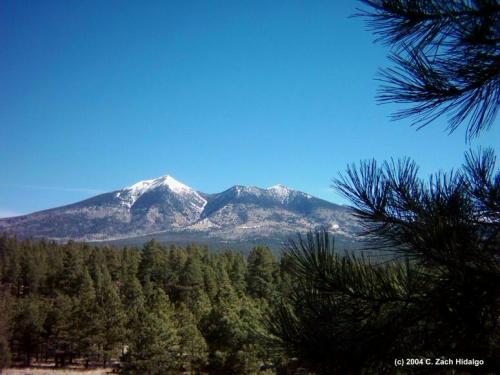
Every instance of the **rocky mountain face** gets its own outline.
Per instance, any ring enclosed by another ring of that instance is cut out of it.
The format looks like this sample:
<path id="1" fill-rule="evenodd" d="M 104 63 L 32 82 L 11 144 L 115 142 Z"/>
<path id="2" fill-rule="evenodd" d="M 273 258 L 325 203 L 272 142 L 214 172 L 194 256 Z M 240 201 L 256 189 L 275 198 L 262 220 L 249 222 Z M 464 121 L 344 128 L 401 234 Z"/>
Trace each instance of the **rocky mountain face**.
<path id="1" fill-rule="evenodd" d="M 351 238 L 358 229 L 358 224 L 346 207 L 334 204 L 282 185 L 276 185 L 266 189 L 254 187 L 234 186 L 225 191 L 215 194 L 207 194 L 201 193 L 177 181 L 170 176 L 164 176 L 157 179 L 142 181 L 124 189 L 107 193 L 73 204 L 17 217 L 0 219 L 0 231 L 21 236 L 43 237 L 59 240 L 109 241 L 136 238 L 147 236 L 160 236 L 164 239 L 172 238 L 207 239 L 225 241 L 263 240 L 281 238 L 300 232 L 324 228 L 343 238 Z"/>

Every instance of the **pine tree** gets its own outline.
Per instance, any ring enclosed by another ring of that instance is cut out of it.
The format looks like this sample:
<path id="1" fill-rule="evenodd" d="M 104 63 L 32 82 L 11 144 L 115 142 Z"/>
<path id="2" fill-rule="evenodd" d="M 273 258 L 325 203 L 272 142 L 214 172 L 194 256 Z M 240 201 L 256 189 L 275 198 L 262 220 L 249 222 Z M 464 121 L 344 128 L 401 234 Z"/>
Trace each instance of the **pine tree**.
<path id="1" fill-rule="evenodd" d="M 10 335 L 9 334 L 9 329 L 10 321 L 12 313 L 12 297 L 5 291 L 1 282 L 0 284 L 0 349 L 0 373 L 4 367 L 5 368 L 9 366 L 11 358 L 11 354 L 9 344 Z"/>
<path id="2" fill-rule="evenodd" d="M 145 299 L 141 284 L 135 275 L 128 275 L 124 281 L 123 288 L 121 289 L 122 299 L 122 304 L 125 308 L 125 321 L 124 325 L 126 332 L 125 336 L 128 343 L 132 340 L 135 330 L 140 319 L 145 310 Z"/>
<path id="3" fill-rule="evenodd" d="M 140 375 L 144 374 L 153 375 L 163 375 L 174 369 L 177 369 L 179 364 L 178 341 L 176 334 L 175 329 L 170 321 L 166 319 L 164 314 L 150 312 L 146 312 L 139 323 L 135 334 L 133 340 L 126 353 L 122 358 L 122 367 L 119 371 L 123 374 Z"/>
<path id="4" fill-rule="evenodd" d="M 43 338 L 45 342 L 46 352 L 46 358 L 49 352 L 53 354 L 56 367 L 64 367 L 67 359 L 75 349 L 77 342 L 76 333 L 74 329 L 74 322 L 73 318 L 74 306 L 74 302 L 72 298 L 58 291 L 56 291 L 47 312 L 47 316 L 44 323 Z"/>
<path id="5" fill-rule="evenodd" d="M 371 8 L 360 13 L 367 18 L 369 27 L 374 31 L 380 40 L 392 46 L 391 57 L 394 67 L 382 70 L 381 78 L 383 83 L 380 100 L 384 102 L 406 103 L 414 105 L 398 112 L 394 115 L 395 119 L 414 117 L 414 123 L 421 127 L 444 115 L 449 115 L 448 131 L 453 132 L 463 123 L 467 123 L 466 136 L 471 139 L 490 127 L 494 123 L 500 103 L 499 63 L 500 55 L 500 5 L 497 0 L 458 1 L 438 0 L 361 0 Z"/>
<path id="6" fill-rule="evenodd" d="M 213 264 L 209 263 L 204 265 L 203 270 L 204 290 L 206 294 L 210 299 L 212 302 L 215 297 L 217 293 L 218 288 L 217 283 L 216 274 L 213 267 Z"/>
<path id="7" fill-rule="evenodd" d="M 24 362 L 25 366 L 30 366 L 34 354 L 37 354 L 38 347 L 41 342 L 41 337 L 46 316 L 47 310 L 46 306 L 42 300 L 35 296 L 28 296 L 17 300 L 14 311 L 14 315 L 12 319 L 12 339 L 15 348 L 24 354 Z"/>
<path id="8" fill-rule="evenodd" d="M 158 283 L 164 286 L 168 283 L 168 272 L 166 251 L 160 244 L 153 240 L 151 240 L 143 246 L 142 258 L 139 267 L 139 278 L 142 283 L 147 279 L 155 283 Z"/>
<path id="9" fill-rule="evenodd" d="M 138 272 L 139 266 L 141 259 L 141 254 L 139 250 L 135 249 L 129 249 L 126 246 L 121 254 L 121 266 L 120 268 L 121 272 L 121 277 L 120 275 L 121 280 L 126 280 L 132 277 L 138 278 Z"/>
<path id="10" fill-rule="evenodd" d="M 66 247 L 63 258 L 63 267 L 60 274 L 58 276 L 58 289 L 62 292 L 72 297 L 77 295 L 80 286 L 83 273 L 83 261 L 81 252 L 77 251 L 74 244 L 70 242 Z"/>
<path id="11" fill-rule="evenodd" d="M 183 270 L 187 261 L 187 254 L 184 249 L 173 246 L 169 249 L 167 257 L 167 263 L 169 272 L 168 283 L 167 288 L 169 296 L 173 302 L 177 302 L 180 297 L 178 288 L 177 288 L 180 284 L 180 278 Z"/>
<path id="12" fill-rule="evenodd" d="M 204 280 L 203 277 L 202 266 L 199 258 L 195 256 L 190 256 L 187 261 L 181 273 L 180 278 L 180 285 L 187 287 L 199 288 L 203 287 Z"/>
<path id="13" fill-rule="evenodd" d="M 211 374 L 252 374 L 258 371 L 259 367 L 259 339 L 254 334 L 260 330 L 259 323 L 261 317 L 256 314 L 256 310 L 244 300 L 234 299 L 236 300 L 220 300 L 212 309 L 208 315 L 204 317 L 200 323 L 201 328 L 209 348 L 208 365 L 208 369 Z"/>
<path id="14" fill-rule="evenodd" d="M 102 249 L 102 251 L 105 259 L 105 263 L 108 270 L 111 276 L 111 279 L 114 281 L 118 280 L 120 276 L 120 272 L 122 264 L 121 263 L 121 257 L 119 253 L 114 249 L 107 246 Z"/>
<path id="15" fill-rule="evenodd" d="M 229 277 L 235 289 L 240 295 L 244 294 L 246 287 L 246 283 L 245 278 L 246 280 L 247 269 L 246 265 L 245 260 L 242 255 L 238 254 L 233 254 L 230 260 L 229 271 Z"/>
<path id="16" fill-rule="evenodd" d="M 72 322 L 72 333 L 75 344 L 76 351 L 84 356 L 86 360 L 86 367 L 88 367 L 89 362 L 96 351 L 95 345 L 98 339 L 100 327 L 95 324 L 99 321 L 96 320 L 98 312 L 97 299 L 96 293 L 93 282 L 87 270 L 85 270 L 83 276 L 79 294 L 75 299 L 71 322 Z"/>
<path id="17" fill-rule="evenodd" d="M 382 373 L 391 370 L 390 358 L 472 356 L 483 359 L 486 365 L 480 370 L 486 372 L 497 367 L 500 333 L 498 318 L 500 295 L 497 286 L 500 273 L 498 254 L 500 247 L 500 173 L 495 168 L 495 158 L 492 150 L 478 154 L 468 153 L 463 169 L 452 174 L 433 176 L 427 184 L 418 177 L 416 165 L 407 160 L 378 167 L 375 162 L 366 162 L 348 169 L 347 175 L 336 180 L 335 185 L 353 204 L 354 213 L 365 226 L 364 236 L 372 249 L 385 250 L 392 260 L 377 265 L 357 256 L 341 257 L 335 254 L 326 233 L 319 233 L 292 243 L 289 254 L 292 260 L 292 272 L 296 281 L 290 299 L 282 303 L 268 323 L 273 334 L 278 337 L 290 356 L 297 356 L 317 372 L 326 374 L 359 372 Z"/>
<path id="18" fill-rule="evenodd" d="M 267 247 L 259 246 L 253 249 L 249 255 L 248 260 L 247 287 L 250 295 L 256 298 L 263 298 L 270 299 L 274 292 L 274 280 L 273 275 L 276 269 L 276 262 L 271 250 Z"/>
<path id="19" fill-rule="evenodd" d="M 190 255 L 179 278 L 178 290 L 180 297 L 180 301 L 188 306 L 193 311 L 197 310 L 202 306 L 199 306 L 202 301 L 208 301 L 204 291 L 204 277 L 200 260 L 196 255 Z"/>
<path id="20" fill-rule="evenodd" d="M 157 287 L 148 280 L 144 286 L 144 292 L 146 303 L 146 310 L 139 320 L 136 327 L 129 347 L 122 359 L 122 367 L 119 371 L 123 374 L 131 374 L 138 375 L 142 374 L 155 375 L 161 375 L 179 367 L 180 363 L 180 354 L 179 337 L 175 326 L 174 313 L 173 308 L 163 290 Z"/>
<path id="21" fill-rule="evenodd" d="M 40 251 L 38 247 L 34 246 L 29 240 L 21 247 L 20 264 L 19 262 L 21 280 L 19 283 L 22 287 L 22 294 L 25 295 L 37 292 L 40 286 L 44 281 L 46 263 L 45 260 L 44 253 Z"/>
<path id="22" fill-rule="evenodd" d="M 119 346 L 124 343 L 125 337 L 125 315 L 116 285 L 113 282 L 107 269 L 103 266 L 100 273 L 98 285 L 96 292 L 97 308 L 96 316 L 99 334 L 97 342 L 99 343 L 104 367 L 112 355 L 118 353 Z"/>
<path id="23" fill-rule="evenodd" d="M 199 371 L 206 366 L 208 348 L 204 338 L 197 326 L 197 320 L 195 316 L 185 305 L 181 304 L 176 310 L 175 316 L 177 324 L 177 329 L 180 340 L 180 351 L 182 354 L 182 361 L 184 364 L 184 368 L 193 374 Z"/>

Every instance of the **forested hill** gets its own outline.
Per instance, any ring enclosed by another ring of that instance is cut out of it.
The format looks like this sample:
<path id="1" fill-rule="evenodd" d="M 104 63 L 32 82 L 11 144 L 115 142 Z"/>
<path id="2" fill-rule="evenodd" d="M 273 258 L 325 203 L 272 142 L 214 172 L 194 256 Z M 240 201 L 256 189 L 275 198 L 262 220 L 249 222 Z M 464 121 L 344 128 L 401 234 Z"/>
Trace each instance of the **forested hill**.
<path id="1" fill-rule="evenodd" d="M 289 283 L 283 262 L 279 264 L 267 247 L 255 247 L 247 258 L 233 251 L 215 254 L 204 247 L 164 247 L 153 241 L 149 242 L 141 248 L 94 247 L 87 244 L 70 242 L 64 245 L 43 241 L 20 241 L 0 236 L 0 312 L 0 360 L 4 363 L 11 357 L 13 363 L 29 365 L 36 361 L 62 366 L 77 362 L 83 366 L 101 366 L 118 365 L 123 373 L 144 373 L 153 369 L 157 373 L 172 370 L 202 370 L 219 374 L 256 372 L 263 363 L 278 363 L 264 343 L 263 322 L 270 301 L 286 293 Z"/>

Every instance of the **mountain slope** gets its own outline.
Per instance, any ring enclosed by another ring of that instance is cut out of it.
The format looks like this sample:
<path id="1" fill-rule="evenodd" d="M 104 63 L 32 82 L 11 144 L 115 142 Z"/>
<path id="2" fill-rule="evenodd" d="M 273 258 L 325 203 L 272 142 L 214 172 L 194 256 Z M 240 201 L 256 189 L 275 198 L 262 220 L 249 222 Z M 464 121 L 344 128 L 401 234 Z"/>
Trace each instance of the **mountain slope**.
<path id="1" fill-rule="evenodd" d="M 104 241 L 145 236 L 162 233 L 167 237 L 187 237 L 191 239 L 211 239 L 225 241 L 235 241 L 278 238 L 285 237 L 293 233 L 325 228 L 338 235 L 349 238 L 357 229 L 356 222 L 347 208 L 313 197 L 308 194 L 288 188 L 282 185 L 276 185 L 266 189 L 236 185 L 220 193 L 214 194 L 201 193 L 177 181 L 170 176 L 164 176 L 156 179 L 141 181 L 127 188 L 99 195 L 80 202 L 23 216 L 4 219 L 0 219 L 0 232 L 5 232 L 21 236 L 44 237 L 60 240 L 71 240 Z"/>

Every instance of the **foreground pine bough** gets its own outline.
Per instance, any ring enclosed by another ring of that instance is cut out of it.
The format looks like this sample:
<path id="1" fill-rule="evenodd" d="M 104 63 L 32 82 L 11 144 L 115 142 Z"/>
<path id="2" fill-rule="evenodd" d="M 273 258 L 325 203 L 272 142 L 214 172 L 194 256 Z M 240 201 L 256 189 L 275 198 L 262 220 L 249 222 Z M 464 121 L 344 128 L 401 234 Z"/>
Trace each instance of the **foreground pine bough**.
<path id="1" fill-rule="evenodd" d="M 288 355 L 302 359 L 305 365 L 321 374 L 344 373 L 383 373 L 394 371 L 395 359 L 412 359 L 429 360 L 434 366 L 439 358 L 453 360 L 443 364 L 468 372 L 478 371 L 482 373 L 499 368 L 500 332 L 499 325 L 500 297 L 500 173 L 495 168 L 495 157 L 492 149 L 477 153 L 468 153 L 462 170 L 448 174 L 438 174 L 425 183 L 417 176 L 418 168 L 409 160 L 387 163 L 380 167 L 373 161 L 349 168 L 346 174 L 335 181 L 335 185 L 353 204 L 356 215 L 364 222 L 366 247 L 383 252 L 394 261 L 374 262 L 358 256 L 342 256 L 336 252 L 327 232 L 317 233 L 293 242 L 287 255 L 290 273 L 295 281 L 289 298 L 281 303 L 268 325 L 278 344 L 283 345 Z M 430 371 L 417 365 L 404 371 Z M 484 365 L 476 369 L 476 361 L 483 361 Z"/>

